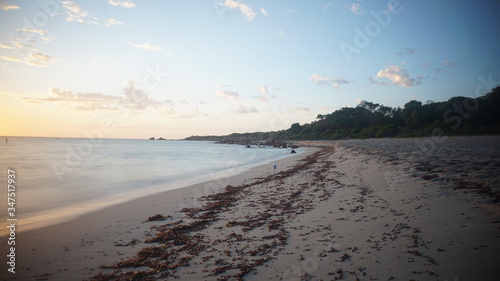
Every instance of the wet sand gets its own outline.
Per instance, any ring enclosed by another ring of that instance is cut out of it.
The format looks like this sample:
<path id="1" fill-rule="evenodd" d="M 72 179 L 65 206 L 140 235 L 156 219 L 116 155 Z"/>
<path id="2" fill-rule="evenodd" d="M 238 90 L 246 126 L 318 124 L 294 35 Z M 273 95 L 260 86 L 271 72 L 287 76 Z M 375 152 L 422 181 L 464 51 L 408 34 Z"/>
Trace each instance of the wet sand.
<path id="1" fill-rule="evenodd" d="M 347 141 L 328 143 L 311 143 L 322 147 L 280 162 L 275 174 L 269 166 L 261 166 L 239 176 L 198 185 L 145 198 L 109 208 L 61 225 L 19 234 L 18 263 L 17 274 L 7 275 L 22 280 L 29 278 L 44 280 L 79 280 L 87 278 L 98 280 L 149 278 L 192 280 L 400 280 L 497 280 L 500 275 L 497 261 L 500 256 L 500 206 L 497 201 L 499 166 L 498 147 L 499 137 L 479 138 L 450 138 L 431 149 L 420 149 L 417 142 L 431 144 L 424 139 Z"/>

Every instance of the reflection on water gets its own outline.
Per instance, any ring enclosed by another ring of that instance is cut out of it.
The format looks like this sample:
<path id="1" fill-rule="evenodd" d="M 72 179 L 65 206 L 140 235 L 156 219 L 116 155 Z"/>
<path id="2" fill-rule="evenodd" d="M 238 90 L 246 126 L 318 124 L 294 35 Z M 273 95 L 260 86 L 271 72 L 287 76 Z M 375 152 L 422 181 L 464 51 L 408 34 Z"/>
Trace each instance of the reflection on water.
<path id="1" fill-rule="evenodd" d="M 268 162 L 287 156 L 287 150 L 270 148 L 260 149 L 250 149 L 236 145 L 222 145 L 209 142 L 179 141 L 162 141 L 107 139 L 23 138 L 9 137 L 7 141 L 0 143 L 0 167 L 5 171 L 9 168 L 16 171 L 16 200 L 17 216 L 20 221 L 20 230 L 25 230 L 59 222 L 73 216 L 157 192 L 181 187 L 188 184 L 206 180 L 218 172 L 231 169 L 235 172 L 245 167 Z M 5 221 L 8 214 L 3 209 L 0 213 L 0 220 Z M 1 192 L 0 199 L 5 202 L 7 193 Z"/>

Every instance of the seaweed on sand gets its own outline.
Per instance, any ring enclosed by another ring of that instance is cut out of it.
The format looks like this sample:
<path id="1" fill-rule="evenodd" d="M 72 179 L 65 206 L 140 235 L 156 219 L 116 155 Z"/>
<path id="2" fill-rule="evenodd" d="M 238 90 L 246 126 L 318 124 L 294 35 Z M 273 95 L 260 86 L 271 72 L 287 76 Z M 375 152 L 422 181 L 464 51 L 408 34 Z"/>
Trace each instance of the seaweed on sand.
<path id="1" fill-rule="evenodd" d="M 182 219 L 163 225 L 150 227 L 154 234 L 144 242 L 153 246 L 142 248 L 134 257 L 123 260 L 115 265 L 101 266 L 101 270 L 110 269 L 114 271 L 96 274 L 89 280 L 152 280 L 169 277 L 178 278 L 178 269 L 182 267 L 188 267 L 192 264 L 198 266 L 203 265 L 212 267 L 211 275 L 219 276 L 219 280 L 233 279 L 240 280 L 259 266 L 267 262 L 285 246 L 289 237 L 289 232 L 284 228 L 285 220 L 284 216 L 302 213 L 311 208 L 311 203 L 303 197 L 303 191 L 309 188 L 313 189 L 313 185 L 300 185 L 292 186 L 287 196 L 280 200 L 274 201 L 270 200 L 257 203 L 263 211 L 254 216 L 250 215 L 227 222 L 226 227 L 243 226 L 243 233 L 258 228 L 271 232 L 258 239 L 250 239 L 242 234 L 231 231 L 227 234 L 227 238 L 211 241 L 203 232 L 213 224 L 221 219 L 220 215 L 228 211 L 239 203 L 249 188 L 263 184 L 273 184 L 279 188 L 285 179 L 298 173 L 304 173 L 322 158 L 334 152 L 334 147 L 325 147 L 305 157 L 292 167 L 284 171 L 261 178 L 256 179 L 252 182 L 236 186 L 229 185 L 221 192 L 202 197 L 203 206 L 196 208 L 185 208 L 179 211 L 185 215 Z M 214 251 L 219 251 L 222 257 L 224 252 L 233 259 L 226 258 L 227 262 L 216 264 L 210 263 Z M 316 172 L 311 175 L 320 182 L 327 181 L 325 174 Z M 169 218 L 159 214 L 148 218 L 148 221 L 163 220 Z M 320 169 L 324 172 L 329 168 L 324 165 Z M 234 249 L 239 244 L 243 242 L 244 246 Z"/>

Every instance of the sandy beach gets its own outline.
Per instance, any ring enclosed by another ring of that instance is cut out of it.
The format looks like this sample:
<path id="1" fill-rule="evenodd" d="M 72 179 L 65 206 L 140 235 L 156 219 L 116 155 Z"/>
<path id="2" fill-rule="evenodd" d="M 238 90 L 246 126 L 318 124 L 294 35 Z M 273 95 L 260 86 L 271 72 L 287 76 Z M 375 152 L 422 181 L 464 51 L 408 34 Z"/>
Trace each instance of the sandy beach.
<path id="1" fill-rule="evenodd" d="M 324 143 L 307 143 L 315 146 L 300 154 L 279 161 L 277 170 L 273 171 L 270 164 L 257 167 L 237 176 L 216 178 L 212 181 L 139 199 L 85 215 L 70 222 L 32 231 L 18 233 L 16 237 L 16 274 L 7 272 L 5 248 L 2 244 L 2 278 L 8 280 L 152 280 L 162 279 L 199 280 L 493 280 L 498 280 L 500 272 L 497 262 L 500 257 L 500 206 L 498 200 L 498 178 L 500 167 L 496 153 L 488 153 L 488 147 L 482 146 L 489 158 L 478 156 L 466 159 L 461 155 L 452 155 L 446 150 L 432 149 L 432 156 L 419 154 L 420 159 L 404 152 L 414 140 L 372 142 L 368 140 Z M 461 146 L 460 141 L 449 138 L 446 147 Z M 500 137 L 488 137 L 482 143 L 496 143 Z"/>

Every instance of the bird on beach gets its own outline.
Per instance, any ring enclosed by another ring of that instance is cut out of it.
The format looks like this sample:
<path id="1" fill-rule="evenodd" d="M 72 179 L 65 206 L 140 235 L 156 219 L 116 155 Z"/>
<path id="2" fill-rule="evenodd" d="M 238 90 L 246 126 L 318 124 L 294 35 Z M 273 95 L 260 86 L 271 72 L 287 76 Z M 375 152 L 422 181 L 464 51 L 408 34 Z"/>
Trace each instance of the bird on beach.
<path id="1" fill-rule="evenodd" d="M 275 170 L 276 172 L 277 166 L 275 162 L 274 161 L 272 167 L 274 172 Z"/>

